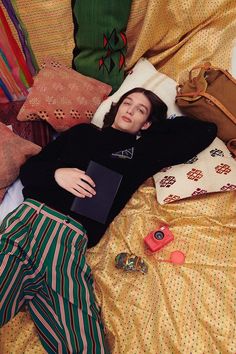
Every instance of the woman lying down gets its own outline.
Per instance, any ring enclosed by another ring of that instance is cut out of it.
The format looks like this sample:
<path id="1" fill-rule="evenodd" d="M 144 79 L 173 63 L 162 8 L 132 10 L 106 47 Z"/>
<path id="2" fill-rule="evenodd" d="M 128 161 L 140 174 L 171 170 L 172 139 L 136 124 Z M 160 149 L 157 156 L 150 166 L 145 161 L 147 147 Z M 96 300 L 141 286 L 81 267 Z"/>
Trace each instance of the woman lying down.
<path id="1" fill-rule="evenodd" d="M 164 102 L 151 91 L 140 88 L 136 88 L 123 95 L 104 117 L 104 127 L 99 129 L 91 124 L 83 124 L 75 126 L 62 134 L 47 146 L 36 156 L 31 157 L 21 169 L 20 178 L 23 184 L 24 202 L 4 218 L 0 228 L 0 262 L 1 266 L 0 281 L 0 322 L 2 326 L 18 313 L 23 306 L 27 305 L 43 346 L 48 353 L 109 353 L 105 337 L 99 309 L 95 301 L 91 271 L 86 261 L 86 249 L 98 243 L 108 226 L 125 205 L 132 195 L 143 182 L 164 167 L 181 163 L 191 158 L 209 145 L 216 136 L 216 128 L 215 124 L 193 120 L 187 117 L 178 117 L 172 120 L 166 120 L 167 108 Z M 92 198 L 96 195 L 96 184 L 85 172 L 91 160 L 122 175 L 122 179 L 105 224 L 71 211 L 71 206 L 75 197 L 83 199 Z"/>

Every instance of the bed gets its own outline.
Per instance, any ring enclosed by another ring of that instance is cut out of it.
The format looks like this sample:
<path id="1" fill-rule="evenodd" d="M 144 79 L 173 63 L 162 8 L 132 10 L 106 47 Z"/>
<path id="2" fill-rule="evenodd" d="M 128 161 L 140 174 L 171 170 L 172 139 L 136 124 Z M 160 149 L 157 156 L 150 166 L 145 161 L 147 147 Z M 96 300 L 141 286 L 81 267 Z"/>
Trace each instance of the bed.
<path id="1" fill-rule="evenodd" d="M 110 349 L 112 354 L 162 353 L 227 354 L 236 352 L 236 211 L 236 190 L 221 192 L 217 190 L 191 197 L 184 197 L 172 202 L 165 202 L 155 179 L 149 178 L 136 192 L 122 211 L 112 223 L 99 244 L 88 251 L 87 258 L 94 275 L 96 298 L 101 307 L 103 319 Z M 174 0 L 168 2 L 160 1 L 157 5 L 155 0 L 132 1 L 127 27 L 128 50 L 126 57 L 126 71 L 134 75 L 138 66 L 148 60 L 158 72 L 159 95 L 162 91 L 170 97 L 174 97 L 173 85 L 189 69 L 201 60 L 211 60 L 216 65 L 228 68 L 236 77 L 236 60 L 234 44 L 236 24 L 236 9 L 231 0 L 214 1 L 210 4 L 179 1 L 177 6 Z M 23 311 L 0 330 L 0 354 L 41 354 L 45 352 L 41 345 L 32 321 L 27 311 Z M 151 231 L 155 230 L 163 223 L 168 224 L 174 235 L 174 241 L 155 254 L 151 254 L 145 250 L 143 238 Z M 123 251 L 141 257 L 149 267 L 146 275 L 139 272 L 128 272 L 115 267 L 115 257 Z M 7 191 L 0 207 L 0 219 L 22 199 L 20 180 L 16 180 Z M 182 266 L 163 261 L 169 260 L 171 253 L 177 250 L 183 252 L 186 257 Z M 168 104 L 170 119 L 178 114 L 178 110 L 172 98 Z M 106 106 L 103 101 L 94 117 L 94 123 L 99 125 L 99 117 Z M 234 172 L 231 184 L 236 184 Z M 41 53 L 40 48 L 36 48 L 35 53 Z M 140 83 L 144 78 L 138 78 L 136 83 Z M 229 156 L 232 166 L 235 160 Z M 166 21 L 160 19 L 161 13 Z M 159 23 L 155 21 L 158 15 Z M 204 11 L 200 10 L 204 4 Z"/>

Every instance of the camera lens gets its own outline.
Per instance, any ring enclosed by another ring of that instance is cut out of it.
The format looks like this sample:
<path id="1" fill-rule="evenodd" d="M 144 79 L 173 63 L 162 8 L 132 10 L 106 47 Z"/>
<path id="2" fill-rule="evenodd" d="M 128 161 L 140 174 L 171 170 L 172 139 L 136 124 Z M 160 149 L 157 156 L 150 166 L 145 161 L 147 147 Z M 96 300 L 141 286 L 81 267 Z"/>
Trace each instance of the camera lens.
<path id="1" fill-rule="evenodd" d="M 156 233 L 155 231 L 154 238 L 158 240 L 162 240 L 164 237 L 164 233 L 161 231 L 157 231 Z"/>

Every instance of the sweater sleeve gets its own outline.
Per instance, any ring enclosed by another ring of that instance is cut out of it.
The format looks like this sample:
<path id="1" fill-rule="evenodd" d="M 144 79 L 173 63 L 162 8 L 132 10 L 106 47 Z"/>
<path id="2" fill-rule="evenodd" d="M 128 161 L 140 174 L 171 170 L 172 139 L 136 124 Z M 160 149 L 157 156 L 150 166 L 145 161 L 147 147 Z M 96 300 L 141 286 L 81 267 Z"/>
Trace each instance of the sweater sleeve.
<path id="1" fill-rule="evenodd" d="M 20 176 L 21 181 L 24 186 L 38 186 L 43 185 L 46 187 L 51 187 L 49 186 L 55 183 L 54 174 L 55 170 L 61 167 L 66 167 L 61 160 L 61 155 L 63 150 L 68 142 L 73 136 L 74 128 L 72 128 L 58 136 L 57 138 L 42 149 L 40 153 L 28 159 L 25 164 L 21 167 L 20 172 Z"/>
<path id="2" fill-rule="evenodd" d="M 164 121 L 163 124 L 159 123 L 155 125 L 145 134 L 142 142 L 140 141 L 142 146 L 142 150 L 146 152 L 146 158 L 153 166 L 156 165 L 156 172 L 161 168 L 182 163 L 188 160 L 209 146 L 216 136 L 217 128 L 215 124 L 193 119 L 188 117 L 176 117 L 176 119 Z"/>

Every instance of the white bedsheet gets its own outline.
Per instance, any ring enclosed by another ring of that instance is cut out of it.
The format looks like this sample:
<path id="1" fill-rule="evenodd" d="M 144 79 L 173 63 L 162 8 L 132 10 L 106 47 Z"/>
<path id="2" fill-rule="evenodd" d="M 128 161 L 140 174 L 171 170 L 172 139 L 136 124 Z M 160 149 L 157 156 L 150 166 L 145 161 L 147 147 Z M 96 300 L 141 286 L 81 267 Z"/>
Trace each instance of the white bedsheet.
<path id="1" fill-rule="evenodd" d="M 22 192 L 23 186 L 20 180 L 18 178 L 8 189 L 4 197 L 3 201 L 0 206 L 0 223 L 6 215 L 17 207 L 23 201 L 23 197 Z"/>

